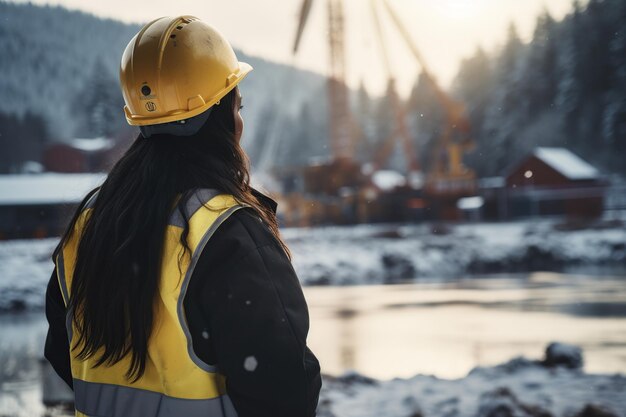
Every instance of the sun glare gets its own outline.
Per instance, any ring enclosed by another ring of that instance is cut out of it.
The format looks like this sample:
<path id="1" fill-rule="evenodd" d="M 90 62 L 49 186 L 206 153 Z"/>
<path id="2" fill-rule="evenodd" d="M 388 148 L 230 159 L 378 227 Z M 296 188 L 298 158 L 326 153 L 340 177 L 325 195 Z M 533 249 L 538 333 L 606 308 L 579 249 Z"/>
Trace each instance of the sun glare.
<path id="1" fill-rule="evenodd" d="M 439 12 L 445 17 L 455 19 L 466 19 L 475 16 L 480 10 L 482 2 L 477 0 L 440 0 L 433 3 Z"/>

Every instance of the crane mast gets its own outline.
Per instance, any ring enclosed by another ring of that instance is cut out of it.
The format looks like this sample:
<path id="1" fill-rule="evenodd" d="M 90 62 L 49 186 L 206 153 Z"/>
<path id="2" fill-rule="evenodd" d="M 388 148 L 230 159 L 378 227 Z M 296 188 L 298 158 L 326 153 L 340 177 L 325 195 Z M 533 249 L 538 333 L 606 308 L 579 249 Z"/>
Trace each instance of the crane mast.
<path id="1" fill-rule="evenodd" d="M 328 0 L 329 29 L 328 34 L 330 61 L 330 76 L 327 85 L 330 100 L 329 113 L 331 142 L 334 158 L 352 158 L 354 154 L 354 132 L 352 118 L 352 114 L 350 110 L 349 93 L 345 81 L 346 73 L 344 35 L 344 19 L 343 0 Z"/>
<path id="2" fill-rule="evenodd" d="M 350 109 L 349 92 L 345 82 L 346 72 L 344 31 L 345 18 L 344 13 L 343 0 L 327 0 L 329 58 L 330 70 L 327 84 L 329 120 L 330 124 L 330 142 L 333 159 L 353 159 L 355 147 L 355 125 Z M 300 12 L 293 52 L 297 53 L 304 29 L 306 25 L 311 8 L 313 0 L 304 0 Z"/>

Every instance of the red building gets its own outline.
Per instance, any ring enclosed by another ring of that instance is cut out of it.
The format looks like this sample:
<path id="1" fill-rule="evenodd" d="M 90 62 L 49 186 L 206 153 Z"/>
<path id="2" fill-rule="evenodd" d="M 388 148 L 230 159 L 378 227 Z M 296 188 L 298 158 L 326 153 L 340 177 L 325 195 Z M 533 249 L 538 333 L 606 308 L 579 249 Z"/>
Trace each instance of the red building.
<path id="1" fill-rule="evenodd" d="M 570 217 L 585 218 L 591 218 L 600 216 L 603 210 L 605 189 L 607 184 L 597 169 L 570 151 L 564 148 L 547 148 L 541 147 L 535 149 L 532 153 L 514 165 L 505 173 L 506 217 L 513 217 L 531 215 L 566 215 Z"/>
<path id="2" fill-rule="evenodd" d="M 71 173 L 108 172 L 110 168 L 120 157 L 130 144 L 130 138 L 77 138 L 65 142 L 53 143 L 44 150 L 43 159 L 43 164 L 47 172 Z"/>

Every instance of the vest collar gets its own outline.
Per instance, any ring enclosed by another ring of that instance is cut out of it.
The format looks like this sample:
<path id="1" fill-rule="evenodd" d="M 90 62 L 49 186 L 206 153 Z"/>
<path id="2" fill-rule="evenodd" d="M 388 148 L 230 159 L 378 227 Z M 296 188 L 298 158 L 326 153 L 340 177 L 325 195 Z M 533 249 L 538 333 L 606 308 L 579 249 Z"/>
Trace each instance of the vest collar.
<path id="1" fill-rule="evenodd" d="M 252 187 L 250 187 L 251 189 L 252 194 L 256 196 L 262 204 L 263 204 L 267 207 L 275 214 L 276 214 L 277 208 L 277 203 L 275 200 Z"/>

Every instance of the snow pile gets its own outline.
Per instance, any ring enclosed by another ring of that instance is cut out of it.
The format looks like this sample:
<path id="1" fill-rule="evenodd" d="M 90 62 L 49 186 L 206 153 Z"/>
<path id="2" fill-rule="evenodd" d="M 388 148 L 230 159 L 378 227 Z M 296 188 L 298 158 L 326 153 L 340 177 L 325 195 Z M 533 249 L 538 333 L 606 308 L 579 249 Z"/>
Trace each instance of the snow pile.
<path id="1" fill-rule="evenodd" d="M 580 369 L 573 369 L 563 366 L 547 367 L 548 356 L 544 361 L 533 361 L 519 357 L 494 367 L 475 367 L 465 378 L 454 380 L 441 379 L 428 375 L 418 375 L 409 379 L 395 379 L 388 381 L 379 381 L 351 372 L 339 377 L 325 376 L 319 404 L 318 417 L 382 417 L 495 417 L 500 416 L 531 417 L 569 417 L 598 416 L 609 417 L 626 416 L 626 376 L 619 374 L 610 375 L 586 374 Z M 563 351 L 576 351 L 576 347 L 559 344 L 553 344 L 555 349 Z"/>
<path id="2" fill-rule="evenodd" d="M 111 138 L 99 137 L 97 138 L 74 138 L 67 143 L 74 148 L 80 150 L 87 152 L 93 152 L 109 150 L 115 146 L 115 142 Z"/>
<path id="3" fill-rule="evenodd" d="M 378 170 L 372 174 L 372 181 L 376 187 L 382 190 L 388 191 L 405 185 L 406 181 L 405 177 L 400 173 L 396 171 L 392 170 Z"/>

